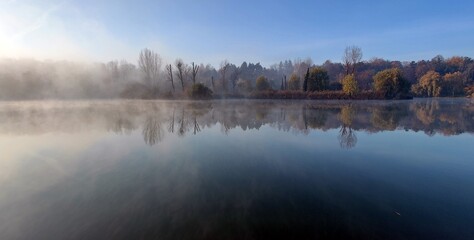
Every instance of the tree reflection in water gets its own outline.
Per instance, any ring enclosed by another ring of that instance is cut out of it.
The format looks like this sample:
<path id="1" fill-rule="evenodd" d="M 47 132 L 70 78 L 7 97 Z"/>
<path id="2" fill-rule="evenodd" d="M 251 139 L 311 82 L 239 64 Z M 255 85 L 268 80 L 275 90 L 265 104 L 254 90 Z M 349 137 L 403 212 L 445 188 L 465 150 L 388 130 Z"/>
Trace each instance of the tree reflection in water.
<path id="1" fill-rule="evenodd" d="M 152 145 L 153 145 L 161 141 L 163 137 L 163 132 L 161 127 L 161 123 L 155 116 L 151 115 L 150 116 L 146 116 L 145 123 L 144 121 L 142 133 L 144 140 L 147 144 Z"/>
<path id="2" fill-rule="evenodd" d="M 450 229 L 468 231 L 473 218 L 466 210 L 472 208 L 472 184 L 443 184 L 443 188 L 433 187 L 431 179 L 441 181 L 446 169 L 425 165 L 436 172 L 422 172 L 400 171 L 396 161 L 374 161 L 358 168 L 345 161 L 345 156 L 362 153 L 328 150 L 341 159 L 331 158 L 327 155 L 305 154 L 326 151 L 314 148 L 311 144 L 300 145 L 305 139 L 286 149 L 287 141 L 280 142 L 282 148 L 247 151 L 248 145 L 223 142 L 214 149 L 201 149 L 208 146 L 209 142 L 187 145 L 185 135 L 200 135 L 211 129 L 228 133 L 234 129 L 240 131 L 266 131 L 270 128 L 283 132 L 305 134 L 332 131 L 318 139 L 337 146 L 336 137 L 341 148 L 350 149 L 357 147 L 357 134 L 399 130 L 420 131 L 429 134 L 455 135 L 474 132 L 474 104 L 466 99 L 449 100 L 423 100 L 384 102 L 356 102 L 292 101 L 287 102 L 253 101 L 170 102 L 152 101 L 118 101 L 104 102 L 0 103 L 0 135 L 39 135 L 47 133 L 74 133 L 91 131 L 115 134 L 138 134 L 150 148 L 144 149 L 134 146 L 114 155 L 99 149 L 108 144 L 124 144 L 130 141 L 101 143 L 78 154 L 70 154 L 68 161 L 59 161 L 55 164 L 61 172 L 59 180 L 48 182 L 44 175 L 56 172 L 49 161 L 19 159 L 18 179 L 10 179 L 8 174 L 2 176 L 11 187 L 3 189 L 3 199 L 16 196 L 29 189 L 34 190 L 0 211 L 0 233 L 9 232 L 12 237 L 3 239 L 34 239 L 38 236 L 48 239 L 317 239 L 402 239 L 408 236 L 422 236 L 427 239 L 456 236 Z M 401 216 L 394 214 L 394 203 L 400 203 L 405 210 Z M 165 153 L 160 152 L 167 138 L 172 139 Z M 463 174 L 457 174 L 456 179 L 472 175 L 458 167 Z M 217 136 L 218 140 L 240 137 L 235 136 Z M 452 199 L 456 199 L 456 206 L 447 206 Z M 420 184 L 413 180 L 415 174 L 422 180 Z M 443 200 L 444 192 L 448 188 L 450 195 Z M 42 181 L 46 187 L 40 188 L 35 184 Z M 262 139 L 250 139 L 253 144 Z M 416 198 L 406 197 L 416 192 Z M 369 150 L 364 156 L 372 157 Z M 174 141 L 184 141 L 182 146 Z M 224 152 L 220 147 L 229 147 Z M 447 207 L 438 211 L 439 206 Z"/>
<path id="3" fill-rule="evenodd" d="M 353 131 L 352 126 L 353 120 L 356 114 L 354 107 L 350 104 L 342 107 L 340 112 L 339 117 L 342 123 L 342 125 L 339 131 L 339 135 L 338 138 L 341 148 L 346 149 L 350 149 L 356 146 L 357 141 L 357 137 L 354 130 Z"/>
<path id="4" fill-rule="evenodd" d="M 453 99 L 449 100 L 422 100 L 383 102 L 378 101 L 358 103 L 314 101 L 293 101 L 283 102 L 261 101 L 207 101 L 197 102 L 135 101 L 112 101 L 104 103 L 96 102 L 76 102 L 72 105 L 61 102 L 51 102 L 46 106 L 42 103 L 31 103 L 25 104 L 3 103 L 0 107 L 0 133 L 26 133 L 30 134 L 59 131 L 63 132 L 84 131 L 91 129 L 101 129 L 122 134 L 129 134 L 141 127 L 144 141 L 150 145 L 155 145 L 169 134 L 174 134 L 183 137 L 189 132 L 196 134 L 219 123 L 222 132 L 226 134 L 234 128 L 239 128 L 244 131 L 251 129 L 259 130 L 262 126 L 267 125 L 282 131 L 291 131 L 297 133 L 308 134 L 312 131 L 326 131 L 332 129 L 339 129 L 338 136 L 339 145 L 345 149 L 355 148 L 357 141 L 357 132 L 364 131 L 368 132 L 393 131 L 398 129 L 422 131 L 431 136 L 435 134 L 454 135 L 466 132 L 472 133 L 474 128 L 474 107 L 471 101 L 463 99 Z"/>

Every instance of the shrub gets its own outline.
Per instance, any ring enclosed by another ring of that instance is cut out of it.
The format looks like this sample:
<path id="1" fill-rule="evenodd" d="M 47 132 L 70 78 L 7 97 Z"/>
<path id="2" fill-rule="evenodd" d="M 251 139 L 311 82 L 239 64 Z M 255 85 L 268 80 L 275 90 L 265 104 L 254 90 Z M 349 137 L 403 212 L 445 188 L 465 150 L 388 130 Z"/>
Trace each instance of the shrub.
<path id="1" fill-rule="evenodd" d="M 373 78 L 374 82 L 374 87 L 375 91 L 382 94 L 387 98 L 403 98 L 403 96 L 407 95 L 409 90 L 409 84 L 402 75 L 402 71 L 397 68 L 393 68 L 378 72 Z"/>
<path id="2" fill-rule="evenodd" d="M 467 95 L 467 97 L 469 97 L 474 98 L 474 85 L 471 85 L 469 86 L 464 89 Z"/>
<path id="3" fill-rule="evenodd" d="M 256 83 L 256 90 L 259 91 L 263 91 L 272 89 L 271 88 L 268 80 L 265 76 L 261 76 L 257 78 Z"/>
<path id="4" fill-rule="evenodd" d="M 128 84 L 120 94 L 121 99 L 122 98 L 139 99 L 151 99 L 158 98 L 159 96 L 159 91 L 158 87 L 149 87 L 144 84 L 140 83 L 136 82 L 138 83 L 132 83 Z"/>
<path id="5" fill-rule="evenodd" d="M 193 84 L 189 92 L 189 96 L 193 99 L 211 99 L 212 97 L 213 92 L 207 87 L 201 83 L 195 83 L 197 84 Z"/>
<path id="6" fill-rule="evenodd" d="M 358 84 L 355 78 L 354 74 L 349 74 L 351 75 L 346 75 L 342 80 L 342 88 L 343 92 L 351 96 L 357 94 L 359 90 L 358 88 Z"/>
<path id="7" fill-rule="evenodd" d="M 244 93 L 251 92 L 252 90 L 252 85 L 249 80 L 239 79 L 236 84 L 239 92 Z"/>
<path id="8" fill-rule="evenodd" d="M 342 89 L 342 84 L 338 82 L 331 82 L 329 85 L 329 89 L 327 90 L 336 91 L 341 91 Z"/>
<path id="9" fill-rule="evenodd" d="M 383 94 L 371 91 L 363 91 L 351 96 L 347 94 L 342 91 L 327 91 L 306 92 L 301 90 L 297 91 L 293 91 L 289 90 L 281 91 L 267 90 L 265 91 L 254 92 L 248 97 L 255 99 L 301 99 L 324 100 L 334 100 L 338 99 L 343 100 L 347 100 L 351 99 L 358 100 L 381 100 L 385 98 Z"/>
<path id="10" fill-rule="evenodd" d="M 298 75 L 294 74 L 292 74 L 290 78 L 288 86 L 289 88 L 289 90 L 300 90 L 301 88 L 301 84 L 300 77 Z"/>
<path id="11" fill-rule="evenodd" d="M 307 82 L 307 90 L 310 91 L 320 91 L 327 90 L 329 85 L 329 76 L 327 72 L 324 68 L 320 67 L 315 67 L 310 70 Z"/>
<path id="12" fill-rule="evenodd" d="M 322 91 L 320 92 L 314 92 L 309 94 L 308 97 L 309 99 L 330 100 L 332 99 L 345 100 L 351 99 L 356 100 L 380 100 L 385 98 L 382 94 L 371 91 L 363 91 L 351 96 L 347 94 L 342 91 Z"/>

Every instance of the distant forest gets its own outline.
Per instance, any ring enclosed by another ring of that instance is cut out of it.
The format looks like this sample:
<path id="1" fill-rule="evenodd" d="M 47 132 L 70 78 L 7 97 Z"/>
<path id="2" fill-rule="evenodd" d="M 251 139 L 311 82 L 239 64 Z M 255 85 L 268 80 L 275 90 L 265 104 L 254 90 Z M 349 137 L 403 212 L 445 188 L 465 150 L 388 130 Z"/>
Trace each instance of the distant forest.
<path id="1" fill-rule="evenodd" d="M 0 100 L 74 99 L 142 98 L 146 99 L 163 98 L 171 99 L 192 98 L 200 99 L 209 98 L 277 98 L 300 99 L 392 99 L 412 97 L 455 97 L 474 96 L 474 60 L 468 57 L 455 56 L 448 58 L 439 55 L 429 60 L 405 62 L 375 58 L 362 62 L 362 50 L 356 46 L 346 47 L 341 62 L 332 62 L 328 60 L 321 64 L 314 64 L 310 58 L 306 59 L 287 60 L 265 67 L 258 63 L 250 63 L 246 62 L 236 65 L 225 60 L 217 67 L 192 62 L 187 63 L 178 58 L 174 63 L 164 63 L 159 54 L 146 48 L 140 52 L 137 64 L 117 60 L 104 63 L 83 63 L 64 61 L 40 61 L 29 59 L 0 59 Z"/>

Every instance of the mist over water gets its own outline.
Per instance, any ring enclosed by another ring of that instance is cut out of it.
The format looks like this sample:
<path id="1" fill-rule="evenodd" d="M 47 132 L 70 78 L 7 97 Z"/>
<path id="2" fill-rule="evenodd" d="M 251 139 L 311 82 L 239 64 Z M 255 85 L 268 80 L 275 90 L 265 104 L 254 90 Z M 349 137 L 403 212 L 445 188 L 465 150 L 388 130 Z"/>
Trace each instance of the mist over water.
<path id="1" fill-rule="evenodd" d="M 94 239 L 135 239 L 148 238 L 171 239 L 262 239 L 277 238 L 304 239 L 324 238 L 379 239 L 472 239 L 474 216 L 473 144 L 474 122 L 474 103 L 466 99 L 416 99 L 411 101 L 368 101 L 352 102 L 330 101 L 266 101 L 244 100 L 220 101 L 32 101 L 0 103 L 0 169 L 0 239 L 7 239 Z"/>
<path id="2" fill-rule="evenodd" d="M 252 240 L 256 239 L 474 240 L 474 44 L 474 1 L 351 1 L 223 1 L 163 0 L 159 1 L 63 0 L 0 0 L 0 240 L 139 239 L 199 239 Z"/>
<path id="3" fill-rule="evenodd" d="M 207 128 L 218 128 L 225 134 L 235 129 L 244 131 L 254 129 L 258 130 L 262 127 L 267 126 L 280 131 L 306 135 L 316 130 L 327 131 L 333 129 L 342 132 L 346 129 L 364 133 L 374 133 L 401 130 L 416 132 L 420 131 L 430 136 L 437 134 L 448 136 L 474 133 L 474 126 L 472 121 L 474 109 L 472 100 L 457 98 L 450 99 L 417 99 L 410 101 L 365 101 L 355 102 L 335 100 L 331 101 L 276 101 L 268 100 L 180 101 L 127 100 L 82 101 L 36 101 L 0 102 L 0 134 L 31 134 L 35 135 L 48 133 L 107 132 L 119 135 L 129 135 L 135 132 L 140 132 L 144 135 L 149 135 L 149 132 L 158 132 L 162 135 L 195 135 Z"/>

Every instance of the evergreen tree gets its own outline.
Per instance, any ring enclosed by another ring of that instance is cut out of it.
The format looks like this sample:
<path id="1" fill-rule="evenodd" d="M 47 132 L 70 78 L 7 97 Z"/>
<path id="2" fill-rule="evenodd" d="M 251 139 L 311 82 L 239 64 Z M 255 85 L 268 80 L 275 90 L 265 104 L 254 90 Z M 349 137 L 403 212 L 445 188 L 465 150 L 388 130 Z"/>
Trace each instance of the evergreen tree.
<path id="1" fill-rule="evenodd" d="M 322 91 L 327 89 L 329 85 L 329 77 L 326 70 L 324 68 L 320 67 L 313 67 L 309 72 L 309 74 L 307 80 L 307 90 L 310 91 Z"/>

